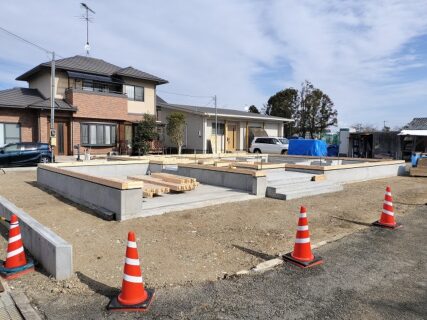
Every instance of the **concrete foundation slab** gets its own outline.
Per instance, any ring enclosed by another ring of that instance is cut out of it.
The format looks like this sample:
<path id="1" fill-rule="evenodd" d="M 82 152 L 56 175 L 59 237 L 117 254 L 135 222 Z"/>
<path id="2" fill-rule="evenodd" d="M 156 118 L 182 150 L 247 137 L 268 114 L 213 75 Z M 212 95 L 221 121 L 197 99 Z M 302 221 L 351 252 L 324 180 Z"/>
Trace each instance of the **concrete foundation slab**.
<path id="1" fill-rule="evenodd" d="M 141 213 L 136 216 L 143 217 L 161 214 L 174 211 L 179 211 L 189 209 L 199 208 L 211 205 L 257 199 L 258 197 L 254 195 L 251 195 L 246 192 L 240 190 L 200 184 L 193 192 L 179 194 L 179 193 L 164 194 L 164 195 L 152 198 L 144 198 L 143 201 Z"/>

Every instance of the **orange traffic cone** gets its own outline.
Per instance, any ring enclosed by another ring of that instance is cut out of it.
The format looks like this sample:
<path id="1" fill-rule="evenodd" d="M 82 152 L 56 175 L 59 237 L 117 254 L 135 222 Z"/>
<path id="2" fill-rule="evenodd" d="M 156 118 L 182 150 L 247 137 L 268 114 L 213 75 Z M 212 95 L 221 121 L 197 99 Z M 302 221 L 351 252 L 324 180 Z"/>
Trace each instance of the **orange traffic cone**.
<path id="1" fill-rule="evenodd" d="M 310 236 L 309 232 L 307 215 L 305 207 L 301 206 L 299 217 L 295 242 L 294 246 L 294 250 L 290 253 L 285 254 L 283 257 L 284 259 L 297 265 L 304 268 L 311 267 L 323 263 L 323 259 L 320 257 L 315 257 L 311 251 Z"/>
<path id="2" fill-rule="evenodd" d="M 27 262 L 21 237 L 21 234 L 18 219 L 16 215 L 12 215 L 11 218 L 9 232 L 9 237 L 7 251 L 6 261 L 0 265 L 0 273 L 4 278 L 9 279 L 17 278 L 19 276 L 27 273 L 34 270 L 34 263 L 31 259 Z"/>
<path id="3" fill-rule="evenodd" d="M 148 309 L 154 296 L 154 290 L 146 290 L 144 286 L 144 282 L 142 277 L 135 236 L 134 232 L 128 232 L 128 241 L 127 245 L 123 279 L 122 284 L 122 289 L 120 294 L 112 299 L 107 307 L 107 309 L 114 311 L 137 311 L 142 312 Z"/>
<path id="4" fill-rule="evenodd" d="M 384 199 L 383 208 L 381 213 L 380 220 L 377 221 L 372 224 L 375 226 L 392 229 L 395 229 L 402 226 L 399 224 L 395 221 L 394 215 L 393 202 L 391 191 L 391 187 L 387 186 Z"/>

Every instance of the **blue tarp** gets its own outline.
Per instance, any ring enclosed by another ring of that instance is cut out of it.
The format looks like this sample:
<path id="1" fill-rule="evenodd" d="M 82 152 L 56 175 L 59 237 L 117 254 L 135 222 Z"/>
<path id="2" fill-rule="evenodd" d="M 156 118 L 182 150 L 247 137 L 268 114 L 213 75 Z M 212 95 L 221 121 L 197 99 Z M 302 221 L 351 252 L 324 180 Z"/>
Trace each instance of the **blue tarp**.
<path id="1" fill-rule="evenodd" d="M 288 155 L 297 155 L 318 156 L 327 156 L 327 143 L 321 140 L 303 139 L 293 139 L 289 140 L 289 144 Z"/>

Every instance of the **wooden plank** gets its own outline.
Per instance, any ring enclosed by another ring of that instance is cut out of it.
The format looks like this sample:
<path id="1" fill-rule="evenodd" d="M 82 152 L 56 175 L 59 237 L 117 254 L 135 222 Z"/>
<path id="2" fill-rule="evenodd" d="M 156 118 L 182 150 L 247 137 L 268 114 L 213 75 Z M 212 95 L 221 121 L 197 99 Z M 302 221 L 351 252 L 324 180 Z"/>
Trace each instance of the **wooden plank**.
<path id="1" fill-rule="evenodd" d="M 59 168 L 47 165 L 40 165 L 39 167 L 43 169 L 65 175 L 87 181 L 103 185 L 117 189 L 121 189 L 121 190 L 142 188 L 144 184 L 139 181 L 132 181 L 121 179 L 109 177 L 110 178 L 105 178 L 97 176 L 86 174 L 81 173 L 65 169 L 66 168 Z"/>
<path id="2" fill-rule="evenodd" d="M 164 181 L 160 179 L 149 176 L 143 175 L 137 175 L 135 176 L 128 176 L 128 179 L 132 180 L 141 181 L 148 183 L 167 187 L 174 191 L 186 191 L 187 187 L 184 185 L 177 184 L 169 182 Z"/>
<path id="3" fill-rule="evenodd" d="M 143 191 L 143 198 L 153 198 L 154 194 L 153 192 L 145 191 Z"/>
<path id="4" fill-rule="evenodd" d="M 187 184 L 196 182 L 196 179 L 194 178 L 176 175 L 167 173 L 162 173 L 158 172 L 156 173 L 152 173 L 151 176 L 166 181 L 174 183 L 183 184 Z"/>
<path id="5" fill-rule="evenodd" d="M 178 167 L 194 168 L 196 169 L 209 170 L 214 171 L 227 172 L 240 174 L 244 174 L 258 177 L 261 176 L 266 176 L 266 174 L 264 171 L 247 169 L 238 169 L 222 167 L 212 166 L 207 165 L 187 164 L 178 164 Z"/>
<path id="6" fill-rule="evenodd" d="M 326 180 L 326 175 L 316 175 L 312 177 L 311 181 L 316 181 L 314 182 L 322 181 Z"/>
<path id="7" fill-rule="evenodd" d="M 168 193 L 170 192 L 170 188 L 168 187 L 156 185 L 155 184 L 145 183 L 143 189 L 143 190 L 148 192 L 152 192 L 155 194 L 159 195 L 163 193 Z"/>

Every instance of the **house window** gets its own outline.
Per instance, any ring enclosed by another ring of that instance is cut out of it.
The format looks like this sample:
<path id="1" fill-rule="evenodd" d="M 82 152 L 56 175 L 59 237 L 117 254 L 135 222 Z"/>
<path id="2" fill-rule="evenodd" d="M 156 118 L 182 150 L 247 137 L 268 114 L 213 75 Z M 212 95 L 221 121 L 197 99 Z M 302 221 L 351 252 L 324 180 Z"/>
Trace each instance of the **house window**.
<path id="1" fill-rule="evenodd" d="M 224 135 L 225 129 L 224 131 L 225 126 L 224 128 L 224 123 L 218 123 L 218 135 Z M 212 122 L 212 135 L 215 135 L 216 129 L 216 123 L 214 122 Z"/>
<path id="2" fill-rule="evenodd" d="M 21 142 L 20 128 L 20 124 L 14 123 L 0 123 L 0 146 L 2 146 L 9 143 L 14 143 Z"/>
<path id="3" fill-rule="evenodd" d="M 129 85 L 123 85 L 123 91 L 127 96 L 129 100 L 140 101 L 144 101 L 144 87 Z"/>
<path id="4" fill-rule="evenodd" d="M 116 134 L 117 126 L 114 124 L 89 123 L 88 123 L 81 123 L 81 144 L 85 146 L 111 146 L 115 145 L 116 141 Z"/>

